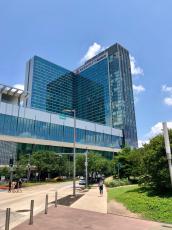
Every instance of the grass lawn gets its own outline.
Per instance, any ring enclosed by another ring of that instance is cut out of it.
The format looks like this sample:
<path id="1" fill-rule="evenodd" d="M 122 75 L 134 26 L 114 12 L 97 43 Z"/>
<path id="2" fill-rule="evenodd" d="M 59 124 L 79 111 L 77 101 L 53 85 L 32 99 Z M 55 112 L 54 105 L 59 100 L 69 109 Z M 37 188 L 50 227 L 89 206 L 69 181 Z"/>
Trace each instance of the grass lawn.
<path id="1" fill-rule="evenodd" d="M 108 201 L 115 199 L 117 201 L 123 203 L 126 208 L 135 213 L 139 213 L 140 214 L 145 218 L 151 220 L 159 221 L 161 222 L 172 223 L 172 193 L 167 195 L 158 195 L 147 189 L 141 188 L 136 185 L 131 185 L 133 186 L 126 186 L 113 188 L 109 188 L 108 191 Z"/>

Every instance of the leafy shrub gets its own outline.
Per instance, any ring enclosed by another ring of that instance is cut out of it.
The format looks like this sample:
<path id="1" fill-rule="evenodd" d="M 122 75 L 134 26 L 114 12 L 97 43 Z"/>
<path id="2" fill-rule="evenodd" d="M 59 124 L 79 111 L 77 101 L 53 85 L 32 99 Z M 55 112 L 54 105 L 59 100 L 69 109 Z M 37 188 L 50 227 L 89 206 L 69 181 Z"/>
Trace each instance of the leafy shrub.
<path id="1" fill-rule="evenodd" d="M 108 187 L 112 187 L 110 188 L 115 187 L 122 186 L 131 184 L 129 180 L 127 179 L 112 179 L 110 180 L 105 180 L 105 185 Z"/>

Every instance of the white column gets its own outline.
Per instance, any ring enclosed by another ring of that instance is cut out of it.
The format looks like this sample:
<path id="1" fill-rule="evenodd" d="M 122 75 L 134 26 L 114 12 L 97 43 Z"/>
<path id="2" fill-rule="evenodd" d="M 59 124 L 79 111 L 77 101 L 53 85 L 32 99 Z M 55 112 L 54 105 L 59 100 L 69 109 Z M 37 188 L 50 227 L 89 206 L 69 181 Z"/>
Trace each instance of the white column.
<path id="1" fill-rule="evenodd" d="M 171 155 L 171 151 L 169 137 L 168 131 L 167 124 L 166 122 L 163 122 L 163 130 L 164 134 L 165 146 L 167 158 L 169 166 L 169 170 L 171 182 L 171 187 L 172 185 L 172 168 L 171 159 L 172 159 Z"/>

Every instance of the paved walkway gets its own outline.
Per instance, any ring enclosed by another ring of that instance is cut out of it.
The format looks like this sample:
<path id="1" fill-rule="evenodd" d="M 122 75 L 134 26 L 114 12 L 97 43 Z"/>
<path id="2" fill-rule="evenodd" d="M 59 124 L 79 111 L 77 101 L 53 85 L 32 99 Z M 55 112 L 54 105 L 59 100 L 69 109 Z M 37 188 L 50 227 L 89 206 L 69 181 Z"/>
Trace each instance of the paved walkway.
<path id="1" fill-rule="evenodd" d="M 59 206 L 58 208 L 50 207 L 47 215 L 42 213 L 37 215 L 34 219 L 34 223 L 32 226 L 27 223 L 24 223 L 13 229 L 16 230 L 68 230 L 72 229 L 79 230 L 91 229 L 92 230 L 130 230 L 161 230 L 165 229 L 158 223 L 147 221 L 131 218 L 118 216 L 114 215 L 95 212 L 71 208 L 69 207 Z"/>
<path id="2" fill-rule="evenodd" d="M 97 186 L 93 186 L 85 195 L 73 204 L 72 203 L 71 207 L 80 209 L 85 210 L 98 212 L 103 213 L 107 213 L 107 192 L 105 187 L 104 192 L 104 193 L 101 197 L 99 194 L 99 190 Z"/>
<path id="3" fill-rule="evenodd" d="M 14 228 L 14 230 L 57 230 L 55 229 L 62 230 L 70 230 L 68 229 L 83 230 L 87 229 L 96 230 L 106 230 L 104 229 L 113 230 L 163 230 L 167 230 L 172 229 L 172 226 L 155 222 L 142 220 L 137 218 L 131 217 L 126 217 L 122 215 L 117 215 L 107 214 L 107 194 L 105 189 L 104 194 L 101 198 L 99 195 L 98 187 L 94 187 L 88 191 L 88 193 L 73 204 L 72 207 L 66 207 L 58 205 L 58 208 L 50 207 L 47 215 L 41 213 L 34 217 L 34 223 L 32 226 L 28 225 L 28 221 Z"/>

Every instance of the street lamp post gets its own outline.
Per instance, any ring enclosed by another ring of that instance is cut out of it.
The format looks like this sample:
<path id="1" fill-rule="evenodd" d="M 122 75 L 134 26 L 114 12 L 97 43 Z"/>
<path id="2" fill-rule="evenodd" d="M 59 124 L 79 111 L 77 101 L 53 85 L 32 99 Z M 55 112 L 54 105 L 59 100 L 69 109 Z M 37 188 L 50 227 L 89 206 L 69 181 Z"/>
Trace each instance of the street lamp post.
<path id="1" fill-rule="evenodd" d="M 13 166 L 14 160 L 12 155 L 11 154 L 9 162 L 10 176 L 10 181 L 12 184 L 13 178 Z"/>
<path id="2" fill-rule="evenodd" d="M 27 169 L 28 167 L 27 178 L 28 183 L 30 179 L 31 170 L 31 166 L 30 161 L 31 159 L 30 158 L 31 156 L 29 152 L 28 156 L 29 154 Z"/>
<path id="3" fill-rule="evenodd" d="M 73 113 L 74 123 L 74 133 L 73 148 L 73 196 L 77 195 L 76 194 L 76 110 L 74 109 L 65 109 L 62 111 L 67 112 L 71 112 Z"/>
<path id="4" fill-rule="evenodd" d="M 86 189 L 88 186 L 88 150 L 86 150 L 85 155 L 85 169 L 86 183 Z"/>

